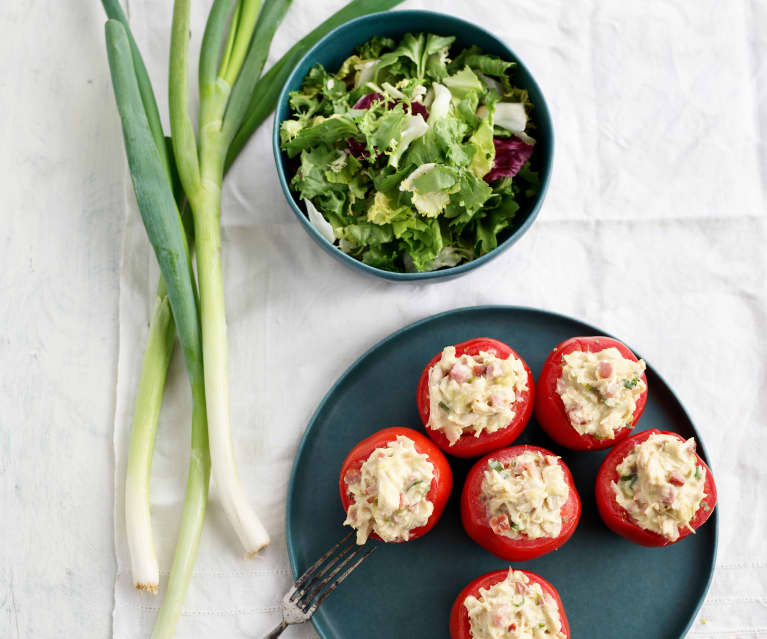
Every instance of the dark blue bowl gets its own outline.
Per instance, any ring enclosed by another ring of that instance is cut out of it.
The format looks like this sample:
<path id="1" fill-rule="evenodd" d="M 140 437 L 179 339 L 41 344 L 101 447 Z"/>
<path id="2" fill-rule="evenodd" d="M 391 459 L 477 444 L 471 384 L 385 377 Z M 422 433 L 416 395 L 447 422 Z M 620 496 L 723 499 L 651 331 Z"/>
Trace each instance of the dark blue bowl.
<path id="1" fill-rule="evenodd" d="M 455 277 L 488 262 L 517 241 L 528 229 L 536 218 L 547 191 L 553 160 L 553 129 L 550 114 L 541 90 L 523 63 L 505 43 L 479 26 L 453 16 L 429 11 L 412 10 L 380 13 L 361 17 L 337 27 L 314 45 L 299 62 L 288 79 L 280 95 L 275 112 L 273 135 L 273 150 L 280 182 L 287 201 L 306 232 L 327 252 L 343 262 L 368 274 L 399 281 L 430 280 Z M 297 199 L 297 194 L 290 190 L 289 182 L 293 175 L 287 175 L 287 157 L 280 149 L 279 129 L 282 121 L 289 118 L 289 93 L 299 89 L 305 76 L 314 65 L 320 63 L 331 72 L 337 70 L 354 48 L 376 35 L 399 38 L 408 32 L 428 32 L 456 37 L 454 47 L 461 48 L 476 44 L 485 52 L 517 63 L 513 73 L 513 84 L 527 90 L 534 108 L 531 118 L 536 126 L 534 134 L 536 144 L 532 160 L 532 167 L 539 172 L 541 180 L 540 190 L 535 198 L 521 206 L 511 227 L 500 234 L 498 247 L 485 255 L 465 264 L 435 271 L 410 273 L 392 272 L 369 266 L 344 253 L 326 240 L 308 220 Z"/>

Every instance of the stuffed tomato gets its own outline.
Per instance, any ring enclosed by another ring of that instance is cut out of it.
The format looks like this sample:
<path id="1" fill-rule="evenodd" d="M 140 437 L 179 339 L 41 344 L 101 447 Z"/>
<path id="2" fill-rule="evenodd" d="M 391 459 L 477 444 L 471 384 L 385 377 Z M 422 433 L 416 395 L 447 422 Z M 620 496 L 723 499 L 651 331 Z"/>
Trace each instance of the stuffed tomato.
<path id="1" fill-rule="evenodd" d="M 500 341 L 489 338 L 477 338 L 446 347 L 429 362 L 422 372 L 417 389 L 417 406 L 428 436 L 445 452 L 463 458 L 477 457 L 489 451 L 509 445 L 518 437 L 529 420 L 533 410 L 534 382 L 530 368 L 514 350 Z"/>
<path id="2" fill-rule="evenodd" d="M 449 625 L 450 639 L 469 639 L 515 637 L 570 639 L 570 628 L 560 596 L 550 583 L 535 573 L 510 568 L 485 574 L 467 585 L 459 594 L 452 606 Z"/>
<path id="3" fill-rule="evenodd" d="M 495 451 L 480 459 L 468 473 L 461 496 L 461 518 L 464 529 L 473 540 L 490 552 L 503 559 L 514 562 L 528 560 L 558 549 L 573 535 L 580 519 L 581 502 L 570 471 L 562 459 L 541 447 L 521 445 Z"/>
<path id="4" fill-rule="evenodd" d="M 629 435 L 643 412 L 647 397 L 647 382 L 644 361 L 638 359 L 630 349 L 616 339 L 601 337 L 574 337 L 563 342 L 554 348 L 545 361 L 536 388 L 535 415 L 540 425 L 553 440 L 561 445 L 574 450 L 597 450 L 607 448 Z"/>
<path id="5" fill-rule="evenodd" d="M 357 531 L 357 544 L 364 544 L 370 536 L 387 542 L 405 542 L 424 535 L 436 524 L 443 511 L 452 489 L 452 472 L 445 456 L 434 443 L 417 431 L 401 427 L 382 429 L 358 443 L 347 456 L 340 471 L 339 487 L 342 504 L 347 515 L 344 525 L 349 525 Z"/>
<path id="6" fill-rule="evenodd" d="M 637 434 L 621 442 L 607 455 L 598 472 L 595 491 L 598 510 L 605 524 L 616 533 L 635 543 L 645 546 L 666 546 L 676 542 L 693 533 L 708 520 L 716 504 L 717 493 L 713 476 L 710 469 L 697 453 L 694 438 L 686 440 L 676 433 L 652 429 Z"/>

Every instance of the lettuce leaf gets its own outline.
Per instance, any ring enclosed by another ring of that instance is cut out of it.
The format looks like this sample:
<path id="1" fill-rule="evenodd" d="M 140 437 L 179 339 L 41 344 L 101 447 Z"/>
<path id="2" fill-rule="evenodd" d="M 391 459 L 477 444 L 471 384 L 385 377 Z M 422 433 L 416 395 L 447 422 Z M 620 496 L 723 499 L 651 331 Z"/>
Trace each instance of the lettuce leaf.
<path id="1" fill-rule="evenodd" d="M 443 83 L 450 91 L 455 98 L 461 99 L 471 92 L 475 92 L 478 95 L 485 92 L 485 87 L 479 79 L 467 65 L 461 70 L 443 79 Z"/>
<path id="2" fill-rule="evenodd" d="M 499 81 L 501 85 L 504 95 L 509 95 L 513 88 L 511 84 L 509 71 L 515 66 L 515 62 L 508 62 L 495 55 L 483 54 L 478 46 L 473 46 L 464 49 L 448 67 L 451 72 L 461 68 L 467 66 L 476 71 Z"/>
<path id="3" fill-rule="evenodd" d="M 295 137 L 284 145 L 285 150 L 290 158 L 294 157 L 303 150 L 321 144 L 329 145 L 356 135 L 359 131 L 356 124 L 349 116 L 335 115 L 303 128 Z"/>
<path id="4" fill-rule="evenodd" d="M 422 61 L 424 53 L 425 40 L 425 36 L 422 32 L 416 35 L 407 32 L 398 46 L 390 52 L 381 55 L 374 73 L 374 81 L 378 82 L 382 72 L 388 68 L 390 75 L 403 75 L 408 74 L 409 68 L 401 65 L 391 68 L 396 64 L 401 62 L 403 58 L 411 62 L 412 73 L 418 78 L 423 77 L 422 68 Z"/>
<path id="5" fill-rule="evenodd" d="M 388 37 L 375 36 L 357 47 L 356 52 L 360 58 L 366 59 L 379 58 L 385 52 L 390 51 L 396 47 L 396 41 Z"/>

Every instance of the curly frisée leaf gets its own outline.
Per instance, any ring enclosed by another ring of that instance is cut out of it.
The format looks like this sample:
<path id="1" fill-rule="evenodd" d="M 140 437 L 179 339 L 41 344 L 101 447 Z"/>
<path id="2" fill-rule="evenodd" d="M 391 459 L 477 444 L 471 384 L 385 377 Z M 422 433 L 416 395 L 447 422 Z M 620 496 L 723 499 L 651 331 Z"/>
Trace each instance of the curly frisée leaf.
<path id="1" fill-rule="evenodd" d="M 463 98 L 471 92 L 479 93 L 484 91 L 484 87 L 479 79 L 468 66 L 454 74 L 444 78 L 443 82 L 454 96 L 459 99 Z"/>
<path id="2" fill-rule="evenodd" d="M 426 37 L 426 42 L 424 54 L 424 58 L 422 66 L 426 75 L 435 80 L 439 80 L 443 78 L 447 75 L 447 63 L 449 62 L 448 55 L 450 47 L 455 40 L 455 36 L 441 36 L 429 33 Z"/>
<path id="3" fill-rule="evenodd" d="M 443 211 L 450 199 L 450 189 L 456 185 L 457 179 L 456 171 L 451 168 L 430 163 L 421 166 L 415 170 L 400 183 L 400 190 L 410 192 L 413 204 L 420 213 L 427 217 L 436 217 Z"/>
<path id="4" fill-rule="evenodd" d="M 469 165 L 469 169 L 476 177 L 481 178 L 491 171 L 495 158 L 495 147 L 493 141 L 493 112 L 485 108 L 486 112 L 478 127 L 470 139 L 470 143 L 476 148 Z"/>
<path id="5" fill-rule="evenodd" d="M 358 130 L 356 125 L 348 116 L 335 115 L 326 119 L 319 115 L 319 121 L 300 130 L 296 136 L 284 145 L 289 157 L 294 157 L 301 151 L 320 143 L 331 144 L 340 140 L 344 140 L 357 134 Z"/>
<path id="6" fill-rule="evenodd" d="M 515 66 L 514 62 L 505 61 L 498 57 L 493 55 L 483 54 L 478 46 L 472 46 L 463 50 L 449 66 L 448 71 L 453 72 L 467 66 L 476 72 L 488 76 L 500 83 L 504 96 L 511 94 L 513 88 L 510 81 L 509 71 Z"/>

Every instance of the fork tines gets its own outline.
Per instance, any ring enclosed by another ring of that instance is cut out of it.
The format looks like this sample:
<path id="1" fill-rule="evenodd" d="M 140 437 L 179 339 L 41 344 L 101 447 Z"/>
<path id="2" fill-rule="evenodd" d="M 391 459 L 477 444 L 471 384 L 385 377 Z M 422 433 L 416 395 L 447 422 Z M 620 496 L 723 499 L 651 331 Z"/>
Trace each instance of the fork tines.
<path id="1" fill-rule="evenodd" d="M 375 550 L 377 546 L 367 547 L 357 545 L 354 538 L 356 532 L 352 531 L 326 553 L 314 564 L 302 574 L 286 597 L 291 602 L 298 606 L 306 615 L 311 616 L 318 607 L 331 592 Z"/>

